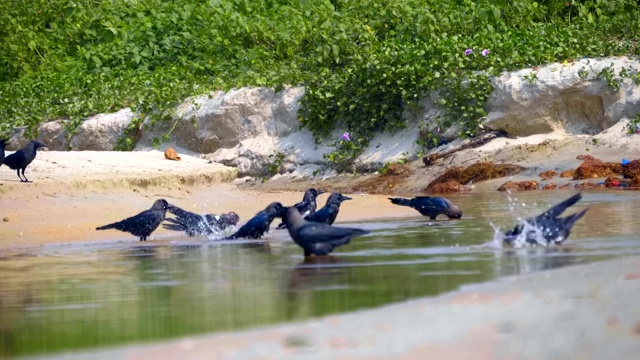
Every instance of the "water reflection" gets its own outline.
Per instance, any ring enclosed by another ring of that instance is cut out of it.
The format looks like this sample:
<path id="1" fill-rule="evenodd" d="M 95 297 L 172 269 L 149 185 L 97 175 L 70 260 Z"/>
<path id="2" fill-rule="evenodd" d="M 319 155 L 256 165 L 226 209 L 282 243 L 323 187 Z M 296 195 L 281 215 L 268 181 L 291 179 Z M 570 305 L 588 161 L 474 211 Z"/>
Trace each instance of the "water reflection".
<path id="1" fill-rule="evenodd" d="M 465 218 L 459 221 L 428 221 L 421 217 L 355 223 L 350 225 L 371 230 L 372 234 L 358 238 L 337 250 L 332 256 L 303 259 L 300 249 L 290 241 L 285 231 L 273 231 L 262 241 L 211 241 L 177 238 L 164 242 L 141 244 L 125 242 L 81 245 L 49 246 L 26 251 L 21 256 L 6 256 L 0 259 L 0 357 L 101 346 L 126 342 L 156 340 L 206 332 L 225 331 L 343 312 L 455 290 L 466 284 L 479 283 L 502 277 L 523 274 L 624 255 L 640 253 L 639 224 L 638 193 L 586 193 L 582 205 L 591 207 L 584 220 L 577 223 L 569 240 L 562 247 L 510 249 L 490 249 L 477 246 L 491 240 L 493 233 L 489 220 L 504 228 L 514 225 L 516 215 L 526 216 L 538 213 L 566 194 L 521 194 L 515 203 L 495 194 L 461 195 L 453 201 L 465 209 Z"/>

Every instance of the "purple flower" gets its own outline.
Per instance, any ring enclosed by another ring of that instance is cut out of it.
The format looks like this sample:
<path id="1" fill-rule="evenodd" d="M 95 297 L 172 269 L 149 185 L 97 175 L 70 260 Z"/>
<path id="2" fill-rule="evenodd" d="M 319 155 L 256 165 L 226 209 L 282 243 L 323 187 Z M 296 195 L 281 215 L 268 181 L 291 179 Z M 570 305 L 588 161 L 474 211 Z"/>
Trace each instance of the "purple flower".
<path id="1" fill-rule="evenodd" d="M 440 127 L 439 126 L 436 130 L 436 134 L 437 132 L 439 135 L 440 131 Z"/>
<path id="2" fill-rule="evenodd" d="M 483 51 L 482 49 L 481 55 L 485 57 L 489 54 L 490 51 L 488 49 L 484 49 Z"/>
<path id="3" fill-rule="evenodd" d="M 348 132 L 344 132 L 346 133 L 343 133 L 341 138 L 344 140 L 348 141 L 352 140 L 350 138 L 350 133 Z"/>
<path id="4" fill-rule="evenodd" d="M 470 55 L 473 51 L 473 49 L 469 48 L 470 49 L 466 49 L 464 53 L 465 57 L 466 56 Z"/>

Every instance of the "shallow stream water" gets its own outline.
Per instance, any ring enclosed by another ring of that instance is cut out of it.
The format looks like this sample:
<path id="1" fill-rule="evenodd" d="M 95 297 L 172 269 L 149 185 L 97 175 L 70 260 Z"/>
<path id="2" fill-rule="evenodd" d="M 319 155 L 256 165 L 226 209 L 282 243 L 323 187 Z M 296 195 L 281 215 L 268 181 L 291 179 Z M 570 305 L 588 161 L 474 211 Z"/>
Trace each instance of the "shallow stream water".
<path id="1" fill-rule="evenodd" d="M 504 229 L 515 224 L 518 216 L 535 216 L 573 193 L 560 191 L 517 193 L 513 198 L 499 192 L 450 196 L 464 211 L 463 219 L 430 221 L 416 213 L 415 217 L 382 219 L 338 225 L 369 229 L 373 232 L 337 249 L 332 256 L 304 260 L 301 249 L 291 241 L 286 230 L 272 230 L 264 241 L 209 241 L 203 238 L 165 237 L 143 243 L 128 241 L 57 245 L 25 249 L 20 255 L 0 257 L 0 357 L 44 353 L 175 338 L 182 336 L 242 329 L 373 307 L 417 297 L 432 296 L 500 278 L 640 253 L 640 192 L 585 192 L 583 200 L 566 214 L 589 206 L 586 216 L 577 223 L 569 239 L 562 246 L 549 248 L 495 249 L 477 246 L 492 240 L 494 233 L 491 223 Z M 342 206 L 358 206 L 356 199 Z"/>

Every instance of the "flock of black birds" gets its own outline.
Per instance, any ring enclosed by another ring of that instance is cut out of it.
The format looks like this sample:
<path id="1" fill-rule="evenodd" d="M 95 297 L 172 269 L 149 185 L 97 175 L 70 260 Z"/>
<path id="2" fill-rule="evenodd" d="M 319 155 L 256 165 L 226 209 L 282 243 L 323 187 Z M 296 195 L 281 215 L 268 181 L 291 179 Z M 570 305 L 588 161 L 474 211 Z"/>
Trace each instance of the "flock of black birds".
<path id="1" fill-rule="evenodd" d="M 234 233 L 223 239 L 261 239 L 269 230 L 271 224 L 276 217 L 283 219 L 276 229 L 287 229 L 292 240 L 304 250 L 304 257 L 328 255 L 337 247 L 348 244 L 352 238 L 370 233 L 368 230 L 353 228 L 333 226 L 339 212 L 341 202 L 352 199 L 340 193 L 332 193 L 328 198 L 325 206 L 316 212 L 316 199 L 323 191 L 310 188 L 305 193 L 302 201 L 290 207 L 285 207 L 279 202 L 273 202 L 249 220 Z M 218 234 L 238 223 L 240 217 L 234 212 L 219 215 L 209 214 L 201 215 L 187 211 L 160 199 L 156 201 L 151 208 L 124 220 L 96 228 L 96 230 L 115 229 L 131 233 L 144 242 L 163 221 L 168 222 L 163 225 L 165 229 L 185 232 L 190 236 Z M 522 220 L 512 229 L 503 234 L 503 242 L 515 247 L 559 244 L 567 239 L 575 222 L 586 213 L 587 209 L 564 217 L 559 217 L 567 208 L 576 204 L 583 196 L 579 192 L 538 216 Z M 421 196 L 410 199 L 402 198 L 388 198 L 393 204 L 410 207 L 433 220 L 442 213 L 451 219 L 461 219 L 462 211 L 447 198 Z M 165 218 L 168 210 L 176 218 Z"/>
<path id="2" fill-rule="evenodd" d="M 349 243 L 352 238 L 370 233 L 366 230 L 333 226 L 339 212 L 341 203 L 352 198 L 336 192 L 330 195 L 324 207 L 317 211 L 316 198 L 325 191 L 311 188 L 305 191 L 302 201 L 290 207 L 286 207 L 278 202 L 273 202 L 249 220 L 234 233 L 223 239 L 259 239 L 269 231 L 271 224 L 276 217 L 283 219 L 276 229 L 287 229 L 293 241 L 303 249 L 305 257 L 312 255 L 327 255 L 337 247 Z M 117 229 L 139 237 L 140 241 L 145 241 L 165 220 L 164 229 L 186 232 L 190 236 L 202 236 L 217 234 L 239 223 L 239 216 L 234 212 L 219 215 L 209 214 L 201 215 L 187 211 L 160 199 L 154 202 L 151 208 L 124 220 L 95 228 L 96 230 Z M 581 200 L 582 195 L 578 193 L 556 205 L 538 216 L 522 220 L 512 229 L 503 234 L 504 243 L 517 247 L 523 246 L 560 244 L 567 239 L 574 224 L 586 213 L 586 209 L 565 217 L 559 217 L 566 209 Z M 444 214 L 451 219 L 460 219 L 464 213 L 448 199 L 440 197 L 419 196 L 410 199 L 402 198 L 388 198 L 393 204 L 410 207 L 434 221 L 438 215 Z M 0 139 L 0 168 L 3 164 L 16 171 L 21 182 L 30 182 L 25 175 L 25 170 L 37 155 L 37 150 L 46 147 L 43 143 L 33 140 L 21 149 L 5 157 L 6 139 Z M 175 218 L 166 218 L 167 211 L 173 214 Z"/>

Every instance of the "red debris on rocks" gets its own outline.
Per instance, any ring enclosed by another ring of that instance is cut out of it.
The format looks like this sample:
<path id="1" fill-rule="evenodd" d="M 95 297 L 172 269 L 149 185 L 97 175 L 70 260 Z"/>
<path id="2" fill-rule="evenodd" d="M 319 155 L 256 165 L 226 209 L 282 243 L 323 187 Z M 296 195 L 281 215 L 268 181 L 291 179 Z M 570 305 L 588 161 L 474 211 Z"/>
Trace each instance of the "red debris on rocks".
<path id="1" fill-rule="evenodd" d="M 538 176 L 542 178 L 542 180 L 548 180 L 559 174 L 556 171 L 552 170 L 548 170 L 539 174 Z"/>
<path id="2" fill-rule="evenodd" d="M 605 163 L 598 159 L 592 158 L 584 161 L 575 171 L 573 179 L 578 180 L 607 177 L 614 175 L 622 175 L 622 167 L 621 163 L 607 162 Z"/>
<path id="3" fill-rule="evenodd" d="M 508 181 L 501 185 L 497 190 L 500 191 L 512 190 L 515 191 L 519 191 L 538 190 L 538 182 L 531 180 L 527 181 L 522 181 L 518 182 Z"/>
<path id="4" fill-rule="evenodd" d="M 447 182 L 434 185 L 430 190 L 430 193 L 452 193 L 467 192 L 471 190 L 469 187 L 465 186 L 454 180 L 452 180 Z"/>
<path id="5" fill-rule="evenodd" d="M 542 188 L 542 190 L 552 190 L 557 188 L 559 186 L 555 183 L 548 183 L 550 184 L 545 184 Z"/>
<path id="6" fill-rule="evenodd" d="M 435 185 L 448 182 L 453 180 L 461 184 L 468 184 L 471 182 L 475 182 L 515 175 L 525 170 L 525 168 L 521 166 L 512 164 L 501 164 L 497 165 L 491 162 L 479 162 L 466 167 L 455 167 L 448 170 L 429 184 L 424 190 L 426 192 L 432 192 L 432 189 Z"/>

